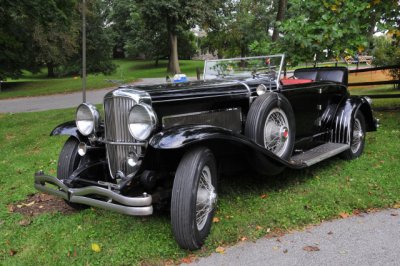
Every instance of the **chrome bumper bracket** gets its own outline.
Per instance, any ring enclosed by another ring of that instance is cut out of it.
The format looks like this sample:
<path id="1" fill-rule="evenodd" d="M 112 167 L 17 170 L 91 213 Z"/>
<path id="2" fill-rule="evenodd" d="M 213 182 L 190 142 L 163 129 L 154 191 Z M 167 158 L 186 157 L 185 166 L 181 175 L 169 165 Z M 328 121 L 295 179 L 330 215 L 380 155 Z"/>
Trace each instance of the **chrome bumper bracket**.
<path id="1" fill-rule="evenodd" d="M 151 195 L 145 194 L 139 197 L 130 197 L 122 195 L 105 188 L 94 186 L 89 186 L 81 188 L 69 188 L 60 180 L 55 177 L 47 175 L 42 172 L 39 172 L 34 174 L 34 185 L 37 190 L 49 194 L 54 195 L 70 202 L 83 204 L 116 212 L 128 215 L 137 216 L 144 216 L 153 214 L 152 199 Z M 112 200 L 110 201 L 104 201 L 87 196 L 89 195 L 96 195 Z M 54 188 L 45 184 L 49 184 L 54 185 Z"/>

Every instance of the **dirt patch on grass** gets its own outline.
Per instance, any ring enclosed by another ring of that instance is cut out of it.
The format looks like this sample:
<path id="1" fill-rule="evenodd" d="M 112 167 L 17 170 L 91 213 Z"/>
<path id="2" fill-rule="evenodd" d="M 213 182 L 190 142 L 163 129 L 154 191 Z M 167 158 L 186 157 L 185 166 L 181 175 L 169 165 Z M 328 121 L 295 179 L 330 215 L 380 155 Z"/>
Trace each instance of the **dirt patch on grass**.
<path id="1" fill-rule="evenodd" d="M 29 196 L 26 200 L 8 206 L 8 210 L 11 212 L 20 213 L 26 216 L 36 216 L 45 213 L 50 213 L 59 212 L 63 214 L 69 214 L 77 212 L 73 208 L 69 206 L 61 199 L 54 196 L 40 193 Z"/>

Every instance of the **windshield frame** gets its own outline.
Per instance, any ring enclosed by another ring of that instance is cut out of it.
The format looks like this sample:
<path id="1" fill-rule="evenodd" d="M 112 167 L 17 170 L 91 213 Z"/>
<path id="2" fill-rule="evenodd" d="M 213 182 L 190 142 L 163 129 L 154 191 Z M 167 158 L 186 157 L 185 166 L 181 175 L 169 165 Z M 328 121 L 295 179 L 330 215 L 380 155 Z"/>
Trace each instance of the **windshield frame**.
<path id="1" fill-rule="evenodd" d="M 203 74 L 203 79 L 204 81 L 208 80 L 217 79 L 224 79 L 222 78 L 206 78 L 207 76 L 207 64 L 211 62 L 217 62 L 232 61 L 251 60 L 255 59 L 272 58 L 279 58 L 280 56 L 279 68 L 276 74 L 276 78 L 275 82 L 278 89 L 280 86 L 280 82 L 279 82 L 283 67 L 285 56 L 285 54 L 276 54 L 274 55 L 257 56 L 249 57 L 243 57 L 231 58 L 221 59 L 205 60 Z M 235 75 L 231 77 L 235 78 Z M 249 78 L 251 77 L 250 75 Z"/>

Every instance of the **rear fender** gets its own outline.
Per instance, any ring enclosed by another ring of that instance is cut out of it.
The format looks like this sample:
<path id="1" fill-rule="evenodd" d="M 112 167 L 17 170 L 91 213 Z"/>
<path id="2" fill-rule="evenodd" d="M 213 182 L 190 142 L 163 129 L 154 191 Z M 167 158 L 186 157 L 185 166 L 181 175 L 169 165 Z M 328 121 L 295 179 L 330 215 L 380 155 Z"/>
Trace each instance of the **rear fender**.
<path id="1" fill-rule="evenodd" d="M 356 115 L 358 111 L 361 111 L 364 116 L 366 124 L 366 131 L 377 131 L 377 124 L 376 119 L 373 118 L 372 109 L 368 101 L 365 97 L 353 96 L 345 101 L 338 109 L 334 118 L 334 121 L 332 121 L 331 136 L 331 142 L 340 143 L 350 144 L 352 131 L 352 125 Z"/>

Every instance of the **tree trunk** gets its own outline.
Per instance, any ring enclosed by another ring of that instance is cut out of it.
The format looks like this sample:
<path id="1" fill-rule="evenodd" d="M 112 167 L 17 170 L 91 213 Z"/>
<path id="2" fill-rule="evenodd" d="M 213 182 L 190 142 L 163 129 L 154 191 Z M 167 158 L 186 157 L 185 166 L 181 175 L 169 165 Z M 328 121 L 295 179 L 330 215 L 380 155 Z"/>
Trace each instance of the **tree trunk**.
<path id="1" fill-rule="evenodd" d="M 54 64 L 52 62 L 48 62 L 47 64 L 46 62 L 48 73 L 47 77 L 49 78 L 53 78 L 55 77 L 54 68 Z"/>
<path id="2" fill-rule="evenodd" d="M 178 58 L 178 47 L 177 34 L 172 31 L 169 32 L 170 42 L 170 53 L 168 67 L 168 72 L 175 74 L 180 73 L 180 70 Z"/>
<path id="3" fill-rule="evenodd" d="M 158 67 L 159 63 L 159 57 L 157 56 L 155 60 L 155 67 Z"/>
<path id="4" fill-rule="evenodd" d="M 276 41 L 279 37 L 279 31 L 278 27 L 277 22 L 281 22 L 284 20 L 287 6 L 287 0 L 279 0 L 278 6 L 278 10 L 277 14 L 274 28 L 272 37 L 272 41 Z"/>

